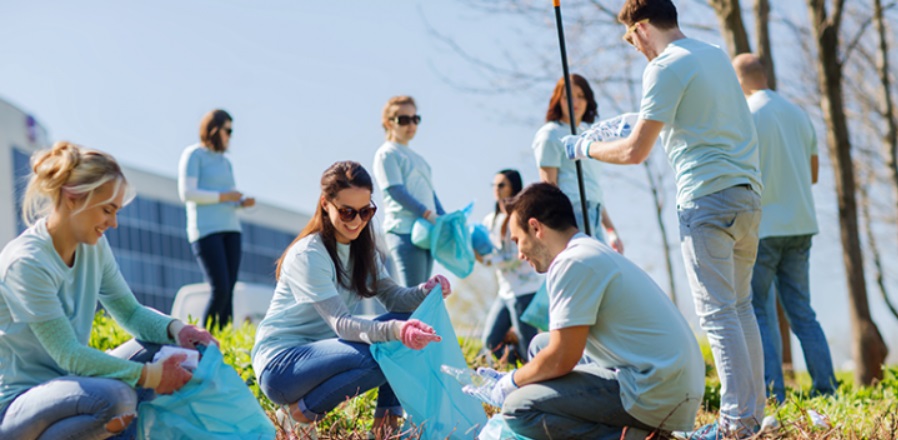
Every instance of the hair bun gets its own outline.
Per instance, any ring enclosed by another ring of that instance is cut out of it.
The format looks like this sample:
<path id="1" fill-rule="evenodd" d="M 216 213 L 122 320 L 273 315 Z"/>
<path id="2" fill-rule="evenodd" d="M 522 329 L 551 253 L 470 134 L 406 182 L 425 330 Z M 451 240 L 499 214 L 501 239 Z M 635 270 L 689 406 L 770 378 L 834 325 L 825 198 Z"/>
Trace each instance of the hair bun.
<path id="1" fill-rule="evenodd" d="M 41 184 L 41 190 L 47 193 L 54 192 L 66 184 L 71 176 L 72 172 L 79 164 L 81 160 L 81 148 L 73 143 L 64 141 L 60 141 L 55 143 L 51 149 L 42 153 L 35 155 L 32 161 L 32 169 Z"/>

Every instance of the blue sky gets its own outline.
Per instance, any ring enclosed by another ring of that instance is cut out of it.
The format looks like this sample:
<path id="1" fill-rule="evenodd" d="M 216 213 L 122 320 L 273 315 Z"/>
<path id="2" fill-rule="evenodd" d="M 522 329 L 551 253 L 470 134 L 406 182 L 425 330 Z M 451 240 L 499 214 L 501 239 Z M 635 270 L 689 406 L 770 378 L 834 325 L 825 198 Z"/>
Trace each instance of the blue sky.
<path id="1" fill-rule="evenodd" d="M 414 95 L 424 120 L 411 146 L 430 161 L 438 194 L 446 207 L 455 210 L 476 199 L 474 218 L 479 219 L 493 206 L 489 184 L 497 169 L 518 167 L 528 182 L 537 178 L 530 145 L 557 76 L 528 91 L 498 94 L 464 92 L 447 83 L 484 84 L 479 73 L 429 33 L 425 21 L 484 59 L 526 58 L 533 47 L 519 41 L 522 28 L 529 39 L 550 46 L 556 43 L 550 1 L 546 1 L 543 25 L 471 10 L 463 2 L 398 0 L 384 1 L 185 1 L 128 2 L 90 1 L 0 1 L 0 96 L 34 115 L 50 132 L 51 139 L 65 139 L 110 152 L 127 165 L 174 177 L 182 149 L 196 142 L 199 118 L 211 108 L 225 108 L 235 117 L 231 156 L 240 190 L 261 200 L 308 213 L 317 198 L 320 173 L 335 160 L 353 159 L 370 168 L 376 148 L 384 141 L 379 118 L 384 101 L 394 94 Z M 815 302 L 838 360 L 850 358 L 846 296 L 840 250 L 830 170 L 824 156 L 821 183 L 815 190 L 821 227 L 812 256 Z M 608 208 L 620 231 L 629 255 L 666 287 L 652 202 L 645 190 L 643 168 L 607 166 L 603 182 Z M 679 258 L 675 211 L 669 205 L 664 213 L 676 261 L 679 307 L 689 316 L 692 306 Z M 885 337 L 898 342 L 898 330 L 871 287 L 871 307 Z M 652 157 L 665 168 L 663 152 L 658 147 Z M 685 11 L 707 9 L 683 1 Z M 787 58 L 783 50 L 779 66 L 800 61 Z M 667 182 L 667 200 L 674 199 L 671 179 Z M 806 11 L 796 10 L 793 15 L 806 21 Z"/>

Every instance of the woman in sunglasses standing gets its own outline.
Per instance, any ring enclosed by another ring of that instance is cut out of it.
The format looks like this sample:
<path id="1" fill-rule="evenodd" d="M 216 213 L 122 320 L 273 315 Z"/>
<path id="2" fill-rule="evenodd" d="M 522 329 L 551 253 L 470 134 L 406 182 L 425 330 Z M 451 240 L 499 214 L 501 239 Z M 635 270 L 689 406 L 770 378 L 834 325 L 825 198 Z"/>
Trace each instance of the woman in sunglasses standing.
<path id="1" fill-rule="evenodd" d="M 185 149 L 179 162 L 178 186 L 180 198 L 186 204 L 188 240 L 211 288 L 211 297 L 204 314 L 202 323 L 220 328 L 232 320 L 232 302 L 241 256 L 241 228 L 237 213 L 238 208 L 247 208 L 255 205 L 255 199 L 244 195 L 236 189 L 231 162 L 225 155 L 228 149 L 232 133 L 232 118 L 226 111 L 217 109 L 205 114 L 200 125 L 200 142 Z"/>
<path id="2" fill-rule="evenodd" d="M 546 123 L 537 132 L 532 145 L 539 170 L 540 180 L 557 186 L 572 202 L 578 227 L 585 231 L 575 162 L 567 159 L 562 137 L 571 134 L 570 127 L 571 122 L 563 77 L 557 83 L 550 99 L 545 118 Z M 600 184 L 600 171 L 596 161 L 581 161 L 583 180 L 591 233 L 594 237 L 607 244 L 620 253 L 623 253 L 623 245 L 604 206 L 602 191 Z M 570 79 L 573 98 L 574 120 L 579 133 L 587 129 L 598 117 L 597 104 L 592 90 L 585 78 L 577 74 L 572 74 Z"/>
<path id="3" fill-rule="evenodd" d="M 374 160 L 374 176 L 383 195 L 386 214 L 383 226 L 387 245 L 397 270 L 398 281 L 404 286 L 414 286 L 428 279 L 432 270 L 433 258 L 428 250 L 416 247 L 411 240 L 411 233 L 414 222 L 421 217 L 433 223 L 438 216 L 445 213 L 434 190 L 430 166 L 423 157 L 409 147 L 409 143 L 414 137 L 421 120 L 414 99 L 409 96 L 397 96 L 389 99 L 382 112 L 382 125 L 386 133 L 386 142 L 377 150 Z"/>
<path id="4" fill-rule="evenodd" d="M 514 366 L 518 360 L 527 361 L 527 350 L 531 341 L 538 331 L 535 327 L 521 321 L 520 317 L 527 308 L 542 284 L 544 277 L 536 272 L 532 266 L 518 257 L 518 248 L 511 239 L 508 224 L 504 201 L 515 196 L 523 189 L 522 178 L 517 170 L 505 169 L 495 175 L 492 186 L 496 202 L 495 209 L 484 218 L 483 223 L 490 231 L 490 239 L 495 249 L 491 254 L 477 257 L 481 263 L 496 270 L 499 287 L 498 294 L 487 314 L 482 341 L 485 348 L 498 358 L 503 356 L 506 348 L 505 339 L 509 330 L 514 330 L 519 343 L 516 347 L 508 347 L 507 363 Z"/>
<path id="5" fill-rule="evenodd" d="M 373 185 L 369 173 L 355 161 L 336 162 L 325 171 L 321 179 L 321 196 L 313 218 L 279 259 L 276 270 L 277 286 L 266 315 L 259 325 L 252 354 L 253 367 L 262 390 L 274 403 L 285 406 L 278 411 L 278 418 L 284 426 L 302 430 L 301 436 L 314 436 L 314 428 L 307 426 L 292 426 L 292 421 L 308 424 L 320 419 L 342 402 L 379 386 L 375 415 L 374 432 L 379 439 L 389 429 L 396 429 L 403 410 L 369 349 L 369 344 L 396 340 L 413 349 L 421 349 L 430 342 L 440 340 L 431 327 L 417 320 L 408 320 L 409 315 L 438 284 L 446 296 L 451 292 L 448 280 L 440 274 L 412 288 L 400 287 L 389 277 L 376 251 L 374 231 L 369 223 L 376 210 L 371 200 Z M 379 300 L 389 312 L 372 320 L 352 315 L 350 311 L 365 297 Z"/>

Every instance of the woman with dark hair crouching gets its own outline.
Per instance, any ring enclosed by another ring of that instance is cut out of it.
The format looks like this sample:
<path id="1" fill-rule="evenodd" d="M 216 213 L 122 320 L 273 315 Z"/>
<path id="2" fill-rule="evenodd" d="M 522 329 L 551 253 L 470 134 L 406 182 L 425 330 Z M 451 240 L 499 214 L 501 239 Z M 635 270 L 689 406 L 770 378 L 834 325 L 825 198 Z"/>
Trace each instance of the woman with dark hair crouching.
<path id="1" fill-rule="evenodd" d="M 321 194 L 314 217 L 279 259 L 276 271 L 277 285 L 267 313 L 259 325 L 252 354 L 253 365 L 262 391 L 275 403 L 283 406 L 278 411 L 278 420 L 291 430 L 301 429 L 306 436 L 314 436 L 314 428 L 307 425 L 321 418 L 342 402 L 374 388 L 379 388 L 373 431 L 378 438 L 398 428 L 402 412 L 401 406 L 368 348 L 370 344 L 398 340 L 411 349 L 420 349 L 440 338 L 429 325 L 416 320 L 409 320 L 409 315 L 438 284 L 447 296 L 451 286 L 441 274 L 410 288 L 399 286 L 389 277 L 376 250 L 373 228 L 370 222 L 377 208 L 371 203 L 372 179 L 366 170 L 356 162 L 344 161 L 335 163 L 325 171 L 321 179 Z M 389 312 L 372 320 L 353 315 L 350 311 L 364 298 L 377 298 Z"/>

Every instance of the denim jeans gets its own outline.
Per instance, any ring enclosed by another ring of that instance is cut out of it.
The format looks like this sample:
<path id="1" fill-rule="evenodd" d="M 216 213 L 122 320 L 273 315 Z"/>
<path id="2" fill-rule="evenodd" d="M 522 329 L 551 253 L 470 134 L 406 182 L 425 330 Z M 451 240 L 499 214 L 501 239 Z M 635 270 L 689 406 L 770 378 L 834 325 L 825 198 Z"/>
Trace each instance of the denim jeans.
<path id="1" fill-rule="evenodd" d="M 520 321 L 520 317 L 534 298 L 535 292 L 510 299 L 496 298 L 493 303 L 486 317 L 483 339 L 483 346 L 498 358 L 504 354 L 505 349 L 504 340 L 508 330 L 514 329 L 518 337 L 519 343 L 517 347 L 511 347 L 507 360 L 511 365 L 515 365 L 518 360 L 525 362 L 530 359 L 525 355 L 533 337 L 538 333 L 538 329 Z"/>
<path id="2" fill-rule="evenodd" d="M 751 295 L 751 279 L 758 246 L 758 229 L 761 213 L 759 196 L 746 185 L 740 185 L 698 198 L 678 207 L 682 251 L 686 270 L 701 328 L 706 332 L 721 383 L 721 426 L 729 431 L 751 429 L 759 425 L 763 418 L 765 402 L 763 375 L 763 352 L 758 325 L 753 311 Z"/>
<path id="3" fill-rule="evenodd" d="M 136 416 L 138 402 L 154 397 L 152 391 L 133 388 L 118 379 L 75 376 L 70 375 L 57 378 L 34 387 L 15 398 L 7 407 L 5 413 L 0 416 L 0 438 L 21 440 L 46 439 L 105 439 L 113 436 L 105 426 L 115 418 L 130 414 Z M 150 361 L 160 346 L 153 344 L 142 344 L 132 340 L 111 352 L 114 356 L 141 362 Z M 124 439 L 136 436 L 136 418 L 126 429 L 115 437 Z"/>
<path id="4" fill-rule="evenodd" d="M 509 394 L 502 408 L 502 414 L 507 424 L 514 432 L 533 439 L 619 439 L 625 426 L 651 431 L 653 428 L 641 422 L 626 412 L 621 401 L 619 383 L 613 371 L 591 362 L 581 362 L 570 373 L 555 379 L 523 386 Z M 547 346 L 549 339 L 548 333 L 541 333 L 534 338 L 530 346 L 531 356 Z"/>
<path id="5" fill-rule="evenodd" d="M 601 221 L 602 205 L 598 203 L 587 202 L 587 212 L 590 218 L 590 231 L 592 236 L 601 242 L 607 244 L 605 240 L 604 231 Z M 583 218 L 583 212 L 581 204 L 577 201 L 572 201 L 577 226 L 582 232 L 586 232 L 584 227 Z"/>
<path id="6" fill-rule="evenodd" d="M 334 338 L 297 346 L 283 351 L 273 358 L 260 374 L 260 389 L 276 404 L 285 405 L 297 402 L 304 416 L 310 420 L 319 420 L 341 403 L 378 386 L 378 394 L 375 417 L 381 417 L 387 412 L 394 415 L 402 415 L 401 405 L 372 355 L 367 343 L 347 341 Z M 409 313 L 390 313 L 379 316 L 374 320 L 408 319 Z"/>
<path id="7" fill-rule="evenodd" d="M 414 245 L 411 241 L 411 234 L 399 234 L 391 232 L 385 234 L 385 240 L 396 269 L 395 278 L 398 284 L 407 287 L 412 287 L 427 281 L 432 271 L 434 260 L 429 250 L 420 248 Z"/>
<path id="8" fill-rule="evenodd" d="M 834 394 L 836 383 L 830 351 L 822 328 L 811 305 L 810 296 L 809 261 L 812 235 L 800 236 L 770 237 L 760 240 L 757 260 L 754 267 L 752 281 L 753 304 L 761 334 L 764 351 L 764 372 L 765 382 L 780 404 L 785 400 L 785 393 L 782 366 L 781 339 L 776 312 L 776 295 L 771 295 L 771 287 L 775 278 L 776 291 L 792 329 L 800 342 L 807 367 L 813 382 L 813 394 Z"/>
<path id="9" fill-rule="evenodd" d="M 200 239 L 192 244 L 192 248 L 207 281 L 211 288 L 211 297 L 204 314 L 202 324 L 206 325 L 211 318 L 213 325 L 220 329 L 232 320 L 233 294 L 234 287 L 237 281 L 242 249 L 241 248 L 241 234 L 237 232 L 222 232 L 211 234 Z"/>

